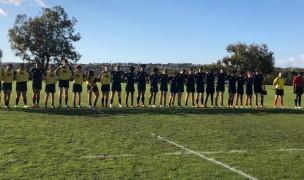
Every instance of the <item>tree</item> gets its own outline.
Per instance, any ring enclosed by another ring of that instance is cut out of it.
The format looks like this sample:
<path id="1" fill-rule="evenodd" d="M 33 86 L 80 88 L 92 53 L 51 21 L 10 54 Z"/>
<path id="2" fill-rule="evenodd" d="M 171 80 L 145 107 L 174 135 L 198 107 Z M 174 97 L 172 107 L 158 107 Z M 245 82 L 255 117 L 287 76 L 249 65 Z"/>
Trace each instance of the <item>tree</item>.
<path id="1" fill-rule="evenodd" d="M 50 62 L 59 63 L 60 59 L 64 57 L 73 61 L 76 62 L 80 59 L 81 55 L 74 49 L 73 42 L 79 41 L 81 37 L 79 33 L 74 33 L 75 30 L 74 27 L 78 21 L 75 18 L 69 19 L 67 14 L 61 6 L 56 6 L 52 8 L 43 8 L 42 14 L 33 18 L 31 17 L 28 18 L 25 14 L 17 15 L 15 23 L 13 28 L 8 31 L 10 41 L 12 50 L 14 51 L 15 55 L 21 57 L 23 61 L 27 61 L 31 62 L 39 60 L 42 64 L 44 68 L 47 68 Z"/>
<path id="2" fill-rule="evenodd" d="M 231 56 L 227 56 L 222 59 L 222 62 L 225 67 L 229 70 L 244 70 L 254 72 L 255 68 L 259 68 L 263 73 L 268 74 L 273 72 L 274 70 L 274 63 L 275 61 L 273 55 L 275 54 L 269 50 L 266 44 L 262 44 L 260 45 L 256 44 L 252 44 L 248 45 L 243 43 L 238 43 L 236 44 L 229 44 L 226 49 L 230 54 L 231 52 Z"/>

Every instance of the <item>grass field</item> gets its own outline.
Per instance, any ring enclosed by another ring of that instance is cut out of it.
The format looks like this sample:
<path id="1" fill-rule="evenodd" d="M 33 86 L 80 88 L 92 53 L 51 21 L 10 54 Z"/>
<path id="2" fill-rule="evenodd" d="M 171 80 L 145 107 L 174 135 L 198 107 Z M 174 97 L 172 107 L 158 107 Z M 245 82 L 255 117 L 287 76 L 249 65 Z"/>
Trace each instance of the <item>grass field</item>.
<path id="1" fill-rule="evenodd" d="M 280 109 L 267 108 L 263 109 L 251 109 L 175 108 L 122 108 L 100 109 L 95 110 L 87 108 L 75 109 L 71 108 L 51 109 L 42 108 L 38 109 L 25 108 L 11 109 L 0 109 L 0 179 L 7 179 L 164 179 L 295 179 L 304 179 L 304 138 L 304 115 L 302 110 L 293 108 L 293 95 L 290 87 L 286 87 L 285 106 L 292 108 Z M 268 86 L 268 95 L 265 101 L 266 107 L 272 107 L 273 91 Z M 87 104 L 86 96 L 83 92 L 83 103 Z M 14 97 L 10 105 L 14 105 Z M 146 103 L 148 98 L 148 93 L 146 93 Z M 31 93 L 27 93 L 29 98 Z"/>

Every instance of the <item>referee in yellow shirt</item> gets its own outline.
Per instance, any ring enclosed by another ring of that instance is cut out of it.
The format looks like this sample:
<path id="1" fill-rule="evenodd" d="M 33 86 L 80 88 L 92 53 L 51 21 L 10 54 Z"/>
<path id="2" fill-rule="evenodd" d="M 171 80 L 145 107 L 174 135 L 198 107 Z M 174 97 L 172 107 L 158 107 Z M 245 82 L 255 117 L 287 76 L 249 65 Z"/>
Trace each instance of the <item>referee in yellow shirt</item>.
<path id="1" fill-rule="evenodd" d="M 274 79 L 273 84 L 273 85 L 275 89 L 275 95 L 274 104 L 274 108 L 277 108 L 277 101 L 280 96 L 280 104 L 281 108 L 285 108 L 283 103 L 284 89 L 285 80 L 286 79 L 282 78 L 282 72 L 279 72 L 278 75 L 278 77 Z"/>
<path id="2" fill-rule="evenodd" d="M 15 72 L 16 88 L 16 93 L 17 91 L 16 98 L 16 105 L 13 107 L 18 108 L 18 106 L 21 94 L 22 94 L 24 105 L 25 108 L 27 108 L 27 95 L 26 97 L 27 89 L 27 81 L 29 80 L 29 76 L 28 72 L 25 68 L 25 66 L 24 63 L 20 64 L 20 68 Z"/>

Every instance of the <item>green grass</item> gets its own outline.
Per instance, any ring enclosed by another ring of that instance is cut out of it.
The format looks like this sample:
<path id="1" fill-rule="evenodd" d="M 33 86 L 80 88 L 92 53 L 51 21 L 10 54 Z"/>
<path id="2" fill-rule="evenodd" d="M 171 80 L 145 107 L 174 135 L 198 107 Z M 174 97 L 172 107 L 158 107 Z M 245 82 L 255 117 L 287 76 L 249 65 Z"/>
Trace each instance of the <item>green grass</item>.
<path id="1" fill-rule="evenodd" d="M 0 109 L 0 179 L 141 179 L 246 179 L 238 174 L 199 157 L 188 153 L 181 149 L 154 137 L 151 132 L 198 152 L 224 152 L 213 154 L 203 154 L 206 156 L 212 158 L 244 172 L 258 179 L 303 179 L 304 143 L 304 128 L 303 111 L 295 109 L 227 109 L 175 108 L 118 108 L 94 110 L 87 108 L 75 109 L 71 108 L 65 109 L 31 109 L 20 108 L 16 109 Z M 293 108 L 293 98 L 291 87 L 286 87 L 285 105 Z M 273 99 L 272 90 L 268 87 L 269 94 L 266 98 L 266 106 L 271 107 Z M 87 104 L 85 92 L 83 94 L 83 103 Z M 279 151 L 282 149 L 296 149 L 291 151 Z M 242 153 L 230 153 L 235 150 L 242 151 Z"/>

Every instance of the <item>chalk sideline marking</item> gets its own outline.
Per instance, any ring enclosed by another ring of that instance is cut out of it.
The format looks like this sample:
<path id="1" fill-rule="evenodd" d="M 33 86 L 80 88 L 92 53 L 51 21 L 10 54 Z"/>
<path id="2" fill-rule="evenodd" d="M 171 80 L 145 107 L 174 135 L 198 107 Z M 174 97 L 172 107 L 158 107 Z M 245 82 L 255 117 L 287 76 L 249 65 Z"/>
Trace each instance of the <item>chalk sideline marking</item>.
<path id="1" fill-rule="evenodd" d="M 165 138 L 157 135 L 153 133 L 151 133 L 151 135 L 167 143 L 184 150 L 189 153 L 200 157 L 206 160 L 223 167 L 240 175 L 249 179 L 253 180 L 257 180 L 258 179 L 254 177 L 241 171 L 234 168 L 228 165 L 216 160 L 212 158 L 210 158 L 204 155 L 203 154 L 193 150 L 186 148 L 186 147 L 169 140 L 168 140 Z"/>

